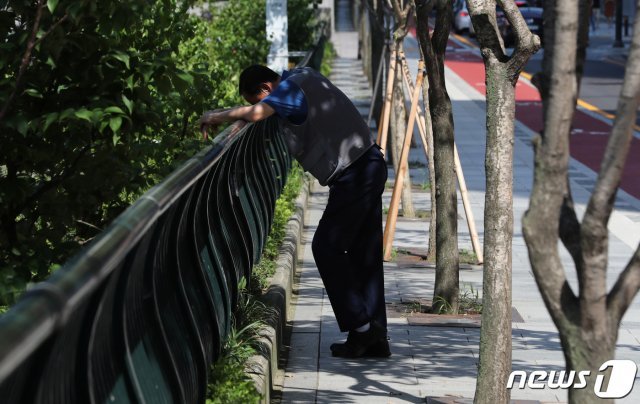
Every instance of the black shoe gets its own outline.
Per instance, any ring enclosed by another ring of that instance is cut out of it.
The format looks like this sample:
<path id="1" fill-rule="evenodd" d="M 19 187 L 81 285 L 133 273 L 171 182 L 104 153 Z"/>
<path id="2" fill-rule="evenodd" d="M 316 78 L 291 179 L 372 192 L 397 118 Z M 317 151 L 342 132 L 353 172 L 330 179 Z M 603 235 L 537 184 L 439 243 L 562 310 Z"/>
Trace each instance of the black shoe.
<path id="1" fill-rule="evenodd" d="M 380 358 L 386 358 L 391 356 L 391 354 L 388 339 L 387 337 L 382 337 L 367 349 L 361 357 Z M 330 346 L 333 356 L 345 356 L 340 354 L 346 350 L 346 343 L 335 343 Z"/>
<path id="2" fill-rule="evenodd" d="M 373 321 L 368 331 L 362 332 L 350 331 L 345 343 L 335 343 L 330 346 L 333 356 L 338 357 L 353 358 L 357 358 L 365 356 L 374 357 L 386 357 L 391 356 L 386 338 L 386 330 Z"/>
<path id="3" fill-rule="evenodd" d="M 367 350 L 363 356 L 365 357 L 382 358 L 386 358 L 391 356 L 391 353 L 387 337 L 382 337 L 384 338 L 379 339 L 376 343 L 369 348 Z"/>

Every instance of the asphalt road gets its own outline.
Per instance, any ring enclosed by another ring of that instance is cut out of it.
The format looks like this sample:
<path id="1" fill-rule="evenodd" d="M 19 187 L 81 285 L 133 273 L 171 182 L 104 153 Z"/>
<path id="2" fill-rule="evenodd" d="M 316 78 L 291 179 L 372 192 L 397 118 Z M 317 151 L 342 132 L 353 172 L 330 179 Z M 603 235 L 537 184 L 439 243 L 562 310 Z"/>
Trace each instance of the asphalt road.
<path id="1" fill-rule="evenodd" d="M 602 115 L 611 118 L 615 115 L 620 90 L 623 82 L 625 70 L 625 57 L 622 52 L 611 53 L 613 40 L 606 37 L 598 36 L 591 39 L 591 45 L 587 50 L 587 55 L 581 87 L 580 98 L 583 102 L 595 108 L 596 112 L 600 110 Z M 525 68 L 525 72 L 532 75 L 541 70 L 544 49 L 541 49 L 537 54 L 533 56 Z M 463 39 L 469 46 L 479 48 L 478 43 L 475 38 L 470 38 L 467 34 L 456 36 Z M 636 123 L 640 129 L 640 114 L 636 119 Z"/>
<path id="2" fill-rule="evenodd" d="M 612 50 L 611 46 L 605 43 L 599 44 L 594 38 L 588 52 L 581 94 L 578 103 L 579 107 L 574 115 L 570 140 L 571 157 L 598 173 L 611 128 L 613 115 L 624 76 L 624 68 L 621 64 L 624 60 L 626 49 Z M 474 40 L 458 35 L 452 35 L 449 40 L 445 62 L 451 71 L 481 94 L 485 94 L 486 88 L 483 62 L 477 44 Z M 534 132 L 543 131 L 542 105 L 538 90 L 529 83 L 530 75 L 539 71 L 544 51 L 539 51 L 531 60 L 516 87 L 516 119 Z M 621 180 L 621 188 L 635 198 L 640 198 L 640 183 L 637 179 L 637 175 L 640 171 L 640 159 L 627 158 Z M 629 156 L 640 156 L 640 137 L 637 125 L 635 135 L 630 145 Z M 405 47 L 408 57 L 412 52 L 417 54 L 417 42 Z"/>

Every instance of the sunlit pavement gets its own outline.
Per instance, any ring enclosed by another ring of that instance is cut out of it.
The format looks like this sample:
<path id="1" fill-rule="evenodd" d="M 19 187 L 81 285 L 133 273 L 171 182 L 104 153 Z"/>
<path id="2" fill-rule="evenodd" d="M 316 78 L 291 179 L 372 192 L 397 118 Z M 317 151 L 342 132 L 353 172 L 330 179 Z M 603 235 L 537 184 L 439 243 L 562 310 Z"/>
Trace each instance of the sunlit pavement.
<path id="1" fill-rule="evenodd" d="M 315 184 L 305 223 L 304 245 L 300 257 L 300 280 L 288 364 L 285 372 L 283 402 L 399 403 L 408 402 L 424 402 L 426 397 L 450 396 L 471 399 L 474 395 L 480 329 L 472 327 L 440 327 L 411 325 L 406 316 L 395 316 L 389 319 L 389 332 L 392 355 L 389 359 L 368 359 L 348 360 L 331 357 L 329 344 L 347 337 L 339 331 L 312 257 L 310 246 L 312 236 L 325 204 L 328 190 Z M 524 321 L 513 323 L 513 370 L 563 370 L 564 361 L 556 330 L 545 308 L 532 275 L 522 234 L 521 219 L 527 207 L 533 179 L 533 156 L 530 142 L 535 133 L 523 115 L 518 115 L 515 140 L 514 175 L 513 305 Z M 469 72 L 447 65 L 447 87 L 453 104 L 457 143 L 479 234 L 483 237 L 485 117 L 483 90 L 484 78 L 470 80 L 467 74 L 477 75 L 477 65 Z M 612 284 L 626 264 L 640 241 L 640 201 L 630 192 L 620 192 L 610 223 L 610 235 L 608 284 Z M 419 263 L 413 264 L 385 263 L 387 304 L 433 298 L 434 270 Z M 340 56 L 335 62 L 332 80 L 352 98 L 365 117 L 371 91 L 353 51 L 357 40 L 356 32 L 341 32 L 333 39 Z M 640 364 L 640 301 L 636 299 L 623 320 L 615 358 L 633 360 Z M 570 163 L 571 184 L 579 215 L 582 215 L 596 176 L 590 165 L 574 155 Z M 427 243 L 428 219 L 411 220 L 399 219 L 394 245 L 398 249 L 424 249 Z M 567 394 L 562 389 L 512 389 L 512 399 L 548 402 L 566 402 Z M 460 274 L 462 290 L 482 291 L 482 270 L 477 267 L 465 267 Z M 459 243 L 461 249 L 472 250 L 462 205 L 459 201 L 458 212 Z M 418 209 L 429 209 L 429 191 L 414 190 L 414 203 Z M 569 254 L 561 250 L 569 281 L 575 290 L 577 282 Z M 425 181 L 426 169 L 415 163 L 411 171 L 413 183 L 419 185 Z M 409 38 L 406 45 L 411 68 L 416 69 L 416 42 Z M 640 403 L 640 382 L 631 394 L 617 403 Z M 427 163 L 419 145 L 411 150 L 410 161 Z M 390 190 L 384 194 L 384 205 L 389 206 Z M 390 168 L 390 181 L 394 172 Z M 525 80 L 520 86 L 528 86 Z"/>

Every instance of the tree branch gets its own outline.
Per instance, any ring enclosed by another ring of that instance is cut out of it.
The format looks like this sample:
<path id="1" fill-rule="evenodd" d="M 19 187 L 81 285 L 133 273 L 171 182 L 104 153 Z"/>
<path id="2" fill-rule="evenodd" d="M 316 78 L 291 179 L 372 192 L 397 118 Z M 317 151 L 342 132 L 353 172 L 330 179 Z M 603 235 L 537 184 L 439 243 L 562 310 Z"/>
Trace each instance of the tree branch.
<path id="1" fill-rule="evenodd" d="M 396 25 L 394 34 L 394 38 L 397 42 L 402 40 L 406 37 L 407 33 L 407 28 L 409 16 L 409 11 L 411 7 L 409 2 L 403 10 L 401 4 L 401 0 L 392 0 Z"/>
<path id="2" fill-rule="evenodd" d="M 432 60 L 434 57 L 434 53 L 429 32 L 429 15 L 433 8 L 433 2 L 429 0 L 414 0 L 418 28 L 417 33 L 422 55 L 425 61 Z"/>
<path id="3" fill-rule="evenodd" d="M 634 32 L 632 44 L 627 64 L 619 101 L 612 131 L 606 148 L 604 157 L 594 192 L 591 197 L 583 221 L 585 225 L 602 227 L 606 228 L 613 206 L 615 195 L 619 185 L 632 138 L 632 134 L 640 96 L 640 15 L 636 15 L 634 25 Z M 583 235 L 595 231 L 588 227 L 583 230 Z"/>
<path id="4" fill-rule="evenodd" d="M 640 288 L 640 244 L 634 255 L 623 272 L 620 275 L 614 286 L 607 297 L 607 307 L 612 319 L 615 321 L 614 325 L 619 325 L 626 311 Z"/>
<path id="5" fill-rule="evenodd" d="M 565 180 L 565 193 L 560 215 L 560 223 L 559 236 L 563 244 L 572 256 L 579 279 L 584 279 L 585 263 L 582 246 L 582 229 L 577 217 L 572 196 L 572 192 L 570 184 L 569 173 L 567 172 Z M 584 0 L 578 3 L 579 8 L 578 13 L 578 24 L 577 47 L 575 67 L 576 74 L 577 92 L 579 95 L 581 81 L 583 74 L 584 64 L 586 57 L 586 48 L 588 44 L 589 28 L 589 20 L 591 11 L 590 2 Z"/>
<path id="6" fill-rule="evenodd" d="M 404 8 L 403 13 L 406 17 L 408 17 L 412 8 L 412 3 L 409 1 L 407 1 Z"/>
<path id="7" fill-rule="evenodd" d="M 38 45 L 49 35 L 62 23 L 67 20 L 68 16 L 68 13 L 65 13 L 62 17 L 51 26 L 35 43 L 34 47 Z"/>
<path id="8" fill-rule="evenodd" d="M 436 14 L 436 19 L 434 27 L 434 31 L 432 37 L 432 43 L 436 53 L 442 60 L 441 63 L 444 67 L 444 58 L 451 29 L 451 24 L 453 20 L 453 8 L 451 2 L 448 0 L 435 0 Z"/>
<path id="9" fill-rule="evenodd" d="M 24 55 L 23 55 L 16 79 L 15 87 L 10 95 L 7 99 L 0 113 L 0 121 L 2 121 L 13 101 L 17 93 L 21 86 L 24 74 L 29 64 L 32 51 L 36 44 L 36 38 L 39 28 L 43 10 L 46 5 L 46 0 L 39 0 L 36 13 L 31 32 Z"/>
<path id="10" fill-rule="evenodd" d="M 535 171 L 534 184 L 528 209 L 523 220 L 523 230 L 533 271 L 546 304 L 556 324 L 561 331 L 574 326 L 572 319 L 580 307 L 576 297 L 568 285 L 559 254 L 557 240 L 560 230 L 560 217 L 565 197 L 569 155 L 569 137 L 577 96 L 577 87 L 575 83 L 575 71 L 578 16 L 578 0 L 565 0 L 556 2 L 547 1 L 548 14 L 554 16 L 550 24 L 545 26 L 547 44 L 544 55 L 543 66 L 545 74 L 542 78 L 545 129 L 543 137 L 536 140 L 535 155 Z"/>
<path id="11" fill-rule="evenodd" d="M 514 85 L 517 81 L 521 72 L 524 68 L 532 55 L 540 49 L 541 45 L 540 38 L 536 35 L 532 34 L 527 25 L 519 9 L 513 0 L 498 0 L 498 2 L 503 9 L 506 17 L 515 33 L 516 41 L 516 47 L 510 59 L 508 69 L 511 80 Z"/>
<path id="12" fill-rule="evenodd" d="M 62 182 L 74 173 L 77 166 L 86 153 L 90 148 L 92 144 L 87 144 L 80 150 L 72 162 L 60 172 L 56 175 L 53 175 L 51 179 L 43 184 L 32 194 L 27 198 L 23 204 L 23 208 L 17 211 L 22 211 L 27 206 L 39 199 L 45 193 Z"/>
<path id="13" fill-rule="evenodd" d="M 474 29 L 480 44 L 482 56 L 485 62 L 492 60 L 500 62 L 504 62 L 508 60 L 504 49 L 503 42 L 498 30 L 496 18 L 496 4 L 495 0 L 484 1 L 476 0 L 467 0 L 468 7 Z"/>
<path id="14" fill-rule="evenodd" d="M 403 19 L 403 12 L 401 4 L 400 4 L 402 0 L 390 0 L 397 21 L 398 20 L 399 21 Z"/>

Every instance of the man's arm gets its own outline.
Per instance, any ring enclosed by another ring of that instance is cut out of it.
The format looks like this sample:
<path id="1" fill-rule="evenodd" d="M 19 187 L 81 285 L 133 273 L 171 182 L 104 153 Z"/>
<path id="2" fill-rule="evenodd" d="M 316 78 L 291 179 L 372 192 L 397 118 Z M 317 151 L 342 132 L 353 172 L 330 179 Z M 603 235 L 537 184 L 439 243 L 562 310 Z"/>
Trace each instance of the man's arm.
<path id="1" fill-rule="evenodd" d="M 260 102 L 256 104 L 248 106 L 240 106 L 228 109 L 208 111 L 204 113 L 199 122 L 201 131 L 206 141 L 208 138 L 208 131 L 214 129 L 222 123 L 231 121 L 242 120 L 249 122 L 256 122 L 267 118 L 275 113 L 275 110 L 270 106 L 265 103 Z"/>

